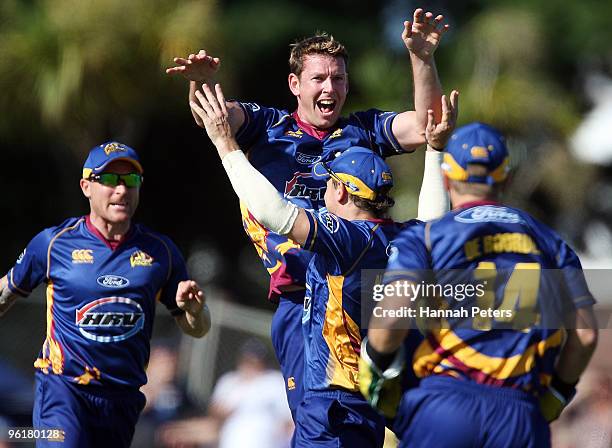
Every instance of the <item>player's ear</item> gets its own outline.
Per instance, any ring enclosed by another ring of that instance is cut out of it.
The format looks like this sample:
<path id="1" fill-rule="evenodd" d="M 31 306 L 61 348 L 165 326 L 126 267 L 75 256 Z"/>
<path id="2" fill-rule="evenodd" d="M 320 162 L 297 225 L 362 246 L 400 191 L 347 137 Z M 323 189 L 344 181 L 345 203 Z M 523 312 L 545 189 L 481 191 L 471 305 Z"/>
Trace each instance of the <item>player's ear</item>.
<path id="1" fill-rule="evenodd" d="M 288 77 L 288 80 L 289 88 L 294 96 L 299 96 L 300 92 L 300 83 L 298 75 L 294 74 L 295 73 L 290 73 Z"/>
<path id="2" fill-rule="evenodd" d="M 339 183 L 336 192 L 336 198 L 340 204 L 344 204 L 348 202 L 349 200 L 349 196 L 350 196 L 344 184 Z"/>
<path id="3" fill-rule="evenodd" d="M 80 186 L 83 193 L 85 197 L 89 199 L 91 196 L 91 190 L 90 192 L 91 186 L 91 182 L 85 179 L 80 179 Z"/>

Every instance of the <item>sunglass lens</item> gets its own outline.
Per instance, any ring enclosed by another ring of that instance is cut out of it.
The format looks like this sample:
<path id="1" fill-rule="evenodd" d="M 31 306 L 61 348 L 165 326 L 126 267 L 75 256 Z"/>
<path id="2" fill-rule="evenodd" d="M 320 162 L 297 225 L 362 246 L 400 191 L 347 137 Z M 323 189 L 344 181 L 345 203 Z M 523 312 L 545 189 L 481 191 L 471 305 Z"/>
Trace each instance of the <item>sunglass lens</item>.
<path id="1" fill-rule="evenodd" d="M 107 186 L 116 187 L 119 183 L 119 175 L 112 173 L 103 173 L 99 175 L 99 182 L 104 185 Z"/>
<path id="2" fill-rule="evenodd" d="M 141 186 L 142 182 L 142 177 L 140 174 L 134 173 L 129 173 L 131 174 L 122 175 L 121 178 L 125 184 L 127 188 L 136 188 Z"/>

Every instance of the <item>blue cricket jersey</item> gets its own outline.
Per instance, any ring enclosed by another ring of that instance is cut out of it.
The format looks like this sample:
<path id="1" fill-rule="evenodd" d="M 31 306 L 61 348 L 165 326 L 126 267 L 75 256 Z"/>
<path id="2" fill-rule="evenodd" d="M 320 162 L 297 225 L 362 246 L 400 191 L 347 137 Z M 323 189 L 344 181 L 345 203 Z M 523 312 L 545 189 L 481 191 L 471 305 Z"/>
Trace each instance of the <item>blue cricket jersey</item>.
<path id="1" fill-rule="evenodd" d="M 303 247 L 314 254 L 308 267 L 303 317 L 302 321 L 305 340 L 305 373 L 304 386 L 306 391 L 320 391 L 340 388 L 350 391 L 359 391 L 358 366 L 361 342 L 367 330 L 361 330 L 361 290 L 370 286 L 362 284 L 362 269 L 384 269 L 391 251 L 391 242 L 400 230 L 421 223 L 415 220 L 400 224 L 387 220 L 366 220 L 348 221 L 328 212 L 316 213 L 307 212 L 311 231 Z"/>
<path id="2" fill-rule="evenodd" d="M 489 285 L 482 289 L 483 294 L 471 294 L 471 298 L 458 300 L 452 293 L 440 297 L 439 308 L 454 310 L 465 315 L 437 329 L 429 325 L 424 330 L 425 338 L 414 354 L 414 369 L 418 376 L 443 375 L 495 386 L 516 388 L 538 394 L 550 381 L 556 359 L 563 342 L 562 316 L 578 308 L 592 305 L 594 300 L 588 289 L 578 258 L 572 249 L 553 231 L 523 211 L 493 203 L 484 202 L 467 204 L 435 221 L 408 229 L 400 234 L 394 243 L 398 250 L 390 258 L 384 280 L 386 284 L 405 278 L 417 283 L 434 281 L 443 285 L 476 284 Z M 497 317 L 472 313 L 472 307 L 496 309 L 501 313 Z"/>
<path id="3" fill-rule="evenodd" d="M 340 118 L 337 124 L 321 139 L 308 134 L 298 123 L 297 116 L 286 111 L 262 106 L 252 103 L 239 103 L 245 112 L 245 122 L 237 133 L 236 138 L 240 146 L 248 155 L 250 163 L 267 178 L 286 199 L 305 209 L 316 210 L 324 207 L 325 182 L 311 178 L 311 167 L 316 162 L 333 158 L 335 154 L 356 145 L 369 148 L 383 157 L 399 154 L 404 152 L 392 133 L 392 123 L 397 114 L 373 109 L 352 114 L 347 118 Z M 307 267 L 312 255 L 287 237 L 270 232 L 251 215 L 242 203 L 241 210 L 244 228 L 251 240 L 270 275 L 270 297 L 276 299 L 284 286 L 303 287 Z"/>
<path id="4" fill-rule="evenodd" d="M 47 322 L 46 339 L 34 365 L 44 373 L 60 375 L 66 380 L 85 385 L 89 384 L 125 386 L 138 388 L 146 382 L 145 368 L 148 362 L 156 302 L 160 301 L 175 316 L 182 313 L 175 300 L 178 283 L 187 279 L 185 263 L 176 246 L 166 237 L 137 224 L 133 225 L 123 241 L 113 250 L 86 218 L 70 218 L 58 226 L 46 229 L 34 237 L 7 275 L 9 288 L 16 294 L 27 297 L 33 289 L 43 281 L 46 285 Z"/>

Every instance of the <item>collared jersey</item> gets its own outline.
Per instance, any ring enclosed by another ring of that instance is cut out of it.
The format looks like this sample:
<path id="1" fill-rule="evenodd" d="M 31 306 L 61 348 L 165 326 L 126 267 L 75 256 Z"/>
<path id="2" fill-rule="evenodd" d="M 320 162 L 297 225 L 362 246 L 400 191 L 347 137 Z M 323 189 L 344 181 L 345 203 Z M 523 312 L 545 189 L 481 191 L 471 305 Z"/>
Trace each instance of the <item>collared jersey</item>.
<path id="1" fill-rule="evenodd" d="M 311 231 L 303 246 L 314 254 L 308 268 L 302 325 L 305 339 L 305 391 L 318 391 L 339 388 L 351 391 L 359 391 L 358 364 L 361 341 L 367 332 L 361 329 L 361 291 L 369 288 L 362 281 L 362 269 L 384 269 L 391 250 L 391 242 L 401 229 L 416 225 L 420 221 L 414 220 L 401 224 L 388 220 L 366 220 L 348 221 L 328 212 L 316 213 L 307 212 Z"/>
<path id="2" fill-rule="evenodd" d="M 34 237 L 7 275 L 9 288 L 15 293 L 26 297 L 39 283 L 46 282 L 47 323 L 46 338 L 34 366 L 45 373 L 60 375 L 67 380 L 81 384 L 116 385 L 138 388 L 146 382 L 145 366 L 148 362 L 156 302 L 160 300 L 173 315 L 182 314 L 175 301 L 178 282 L 187 279 L 185 263 L 176 246 L 166 237 L 136 223 L 115 251 L 89 229 L 84 218 L 71 218 L 56 227 L 45 229 Z"/>
<path id="3" fill-rule="evenodd" d="M 324 207 L 325 182 L 311 178 L 311 168 L 314 163 L 332 158 L 336 154 L 356 145 L 370 148 L 382 157 L 386 157 L 404 152 L 392 133 L 391 126 L 396 113 L 372 109 L 351 114 L 348 118 L 340 118 L 334 129 L 321 140 L 310 135 L 300 128 L 289 112 L 252 103 L 239 103 L 245 112 L 245 122 L 235 136 L 242 149 L 247 152 L 250 163 L 267 178 L 286 199 L 305 209 L 316 210 Z M 270 275 L 270 298 L 277 298 L 284 286 L 304 287 L 306 268 L 312 255 L 301 249 L 299 245 L 286 237 L 270 232 L 251 215 L 242 203 L 241 210 L 244 227 Z"/>
<path id="4" fill-rule="evenodd" d="M 390 258 L 383 282 L 388 283 L 403 279 L 441 285 L 451 285 L 453 290 L 438 298 L 425 297 L 416 309 L 448 309 L 465 314 L 448 317 L 448 324 L 437 330 L 421 321 L 426 337 L 414 354 L 414 369 L 418 376 L 445 375 L 490 385 L 517 388 L 536 393 L 549 383 L 556 359 L 564 338 L 562 319 L 568 312 L 595 303 L 585 281 L 579 260 L 573 250 L 552 230 L 521 210 L 492 203 L 474 203 L 448 213 L 444 217 L 421 226 L 413 227 L 400 234 L 395 242 L 397 250 Z M 482 285 L 482 294 L 474 292 L 467 296 L 463 292 L 467 284 Z M 489 315 L 488 309 L 509 314 Z M 486 312 L 486 316 L 474 311 L 473 307 Z M 440 303 L 429 303 L 433 299 Z"/>

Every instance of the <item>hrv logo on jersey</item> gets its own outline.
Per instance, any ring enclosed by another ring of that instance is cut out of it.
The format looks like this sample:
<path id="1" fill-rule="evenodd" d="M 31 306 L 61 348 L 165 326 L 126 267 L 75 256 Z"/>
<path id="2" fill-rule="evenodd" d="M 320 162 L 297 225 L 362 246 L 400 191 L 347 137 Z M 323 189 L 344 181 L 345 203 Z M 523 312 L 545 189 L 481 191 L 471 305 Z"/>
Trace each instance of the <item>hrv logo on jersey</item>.
<path id="1" fill-rule="evenodd" d="M 144 327 L 145 317 L 142 307 L 134 300 L 122 297 L 106 297 L 95 300 L 76 310 L 75 322 L 81 334 L 91 340 L 105 343 L 122 341 L 127 339 L 139 332 Z"/>
<path id="2" fill-rule="evenodd" d="M 288 198 L 292 198 L 309 199 L 314 202 L 323 201 L 325 193 L 326 187 L 311 187 L 302 182 L 303 180 L 312 178 L 311 173 L 295 172 L 292 179 L 286 182 L 284 195 Z"/>

